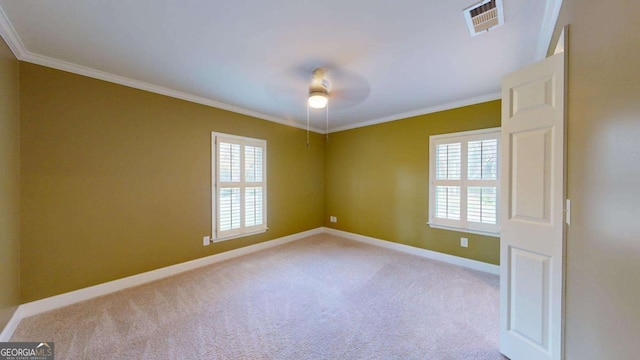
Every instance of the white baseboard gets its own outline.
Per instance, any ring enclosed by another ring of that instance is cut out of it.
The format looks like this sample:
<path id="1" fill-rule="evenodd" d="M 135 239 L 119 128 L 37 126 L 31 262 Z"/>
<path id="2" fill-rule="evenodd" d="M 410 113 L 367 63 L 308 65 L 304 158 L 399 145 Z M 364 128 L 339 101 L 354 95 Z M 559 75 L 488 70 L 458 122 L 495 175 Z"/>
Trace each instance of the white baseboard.
<path id="1" fill-rule="evenodd" d="M 369 244 L 419 256 L 444 262 L 460 266 L 479 271 L 490 273 L 496 275 L 500 275 L 500 269 L 498 265 L 491 264 L 479 261 L 456 256 L 433 251 L 402 244 L 392 242 L 375 238 L 325 227 L 323 231 L 329 234 Z"/>
<path id="2" fill-rule="evenodd" d="M 20 311 L 20 306 L 14 312 L 11 318 L 4 328 L 0 334 L 0 342 L 8 342 L 18 326 L 23 317 Z"/>
<path id="3" fill-rule="evenodd" d="M 227 260 L 291 242 L 314 235 L 323 233 L 323 228 L 318 228 L 260 243 L 194 260 L 150 271 L 116 280 L 34 301 L 20 305 L 7 325 L 1 333 L 0 341 L 8 341 L 11 337 L 22 319 L 31 316 L 62 307 L 147 283 L 201 267 Z"/>
<path id="4" fill-rule="evenodd" d="M 229 251 L 131 276 L 31 302 L 20 305 L 14 313 L 12 317 L 0 334 L 0 342 L 9 341 L 22 319 L 31 316 L 129 288 L 137 286 L 201 267 L 260 251 L 322 233 L 326 233 L 361 242 L 423 257 L 441 261 L 484 272 L 499 275 L 499 266 L 478 261 L 396 243 L 325 227 L 321 227 L 303 232 Z"/>

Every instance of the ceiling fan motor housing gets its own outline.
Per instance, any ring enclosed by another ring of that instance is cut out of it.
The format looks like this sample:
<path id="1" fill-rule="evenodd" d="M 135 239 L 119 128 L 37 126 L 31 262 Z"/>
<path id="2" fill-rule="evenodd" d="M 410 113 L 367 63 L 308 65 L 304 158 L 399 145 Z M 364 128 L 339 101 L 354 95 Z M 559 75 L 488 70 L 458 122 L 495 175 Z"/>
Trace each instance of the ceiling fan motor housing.
<path id="1" fill-rule="evenodd" d="M 317 68 L 313 70 L 312 81 L 309 90 L 310 96 L 314 93 L 320 93 L 328 96 L 329 88 L 329 83 L 324 77 L 326 70 L 322 68 Z"/>

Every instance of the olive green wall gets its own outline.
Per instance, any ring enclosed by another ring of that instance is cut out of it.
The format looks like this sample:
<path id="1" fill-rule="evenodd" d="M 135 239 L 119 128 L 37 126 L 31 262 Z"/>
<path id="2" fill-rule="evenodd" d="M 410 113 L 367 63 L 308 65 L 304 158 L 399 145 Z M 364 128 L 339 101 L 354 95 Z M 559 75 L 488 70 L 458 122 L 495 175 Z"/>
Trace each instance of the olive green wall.
<path id="1" fill-rule="evenodd" d="M 427 224 L 428 218 L 429 144 L 430 135 L 479 129 L 501 126 L 500 100 L 480 104 L 331 134 L 326 148 L 325 165 L 325 226 L 408 245 L 495 264 L 499 264 L 499 238 L 430 228 Z M 468 237 L 469 248 L 460 248 L 460 237 Z M 329 216 L 337 216 L 337 223 L 329 223 Z"/>
<path id="2" fill-rule="evenodd" d="M 569 23 L 568 70 L 568 196 L 572 202 L 571 225 L 567 227 L 566 252 L 566 360 L 613 359 L 638 359 L 640 352 L 640 311 L 638 307 L 640 303 L 640 92 L 640 1 L 614 0 L 601 2 L 574 0 L 564 0 L 558 29 Z"/>
<path id="3" fill-rule="evenodd" d="M 27 302 L 201 257 L 319 227 L 323 224 L 323 171 L 324 142 L 320 134 L 312 134 L 312 148 L 306 149 L 306 136 L 303 130 L 279 124 L 27 63 L 21 63 L 21 91 L 22 249 L 22 302 Z M 202 237 L 211 234 L 211 164 L 210 135 L 212 131 L 266 139 L 268 148 L 268 233 L 202 246 Z"/>
<path id="4" fill-rule="evenodd" d="M 19 63 L 4 41 L 0 37 L 0 330 L 4 327 L 9 320 L 20 303 L 20 202 L 20 142 L 19 123 L 20 119 L 19 108 Z"/>

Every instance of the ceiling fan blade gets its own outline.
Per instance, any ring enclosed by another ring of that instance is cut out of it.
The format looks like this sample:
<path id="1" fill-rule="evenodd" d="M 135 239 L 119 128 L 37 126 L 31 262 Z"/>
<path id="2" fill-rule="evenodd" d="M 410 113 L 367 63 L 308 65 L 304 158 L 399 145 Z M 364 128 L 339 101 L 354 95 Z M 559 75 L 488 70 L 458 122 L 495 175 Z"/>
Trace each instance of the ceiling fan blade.
<path id="1" fill-rule="evenodd" d="M 308 96 L 308 90 L 310 79 L 310 72 L 306 70 L 301 66 L 287 68 L 274 72 L 267 77 L 265 84 L 265 91 L 270 98 L 276 102 L 293 108 L 303 106 Z"/>
<path id="2" fill-rule="evenodd" d="M 327 77 L 331 85 L 329 98 L 331 103 L 330 105 L 332 109 L 340 110 L 352 107 L 362 103 L 368 98 L 371 92 L 371 86 L 364 76 L 351 71 L 339 69 L 331 69 L 327 71 Z"/>

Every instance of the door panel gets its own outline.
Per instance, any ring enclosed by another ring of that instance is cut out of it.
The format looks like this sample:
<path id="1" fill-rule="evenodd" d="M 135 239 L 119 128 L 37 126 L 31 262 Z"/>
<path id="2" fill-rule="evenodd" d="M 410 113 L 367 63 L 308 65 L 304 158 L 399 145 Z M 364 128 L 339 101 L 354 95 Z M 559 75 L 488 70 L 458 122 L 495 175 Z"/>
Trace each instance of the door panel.
<path id="1" fill-rule="evenodd" d="M 549 269 L 551 261 L 550 257 L 537 254 L 519 248 L 511 248 L 511 283 L 510 326 L 509 330 L 532 342 L 537 346 L 548 351 L 549 317 L 549 295 L 547 291 L 549 284 Z"/>
<path id="2" fill-rule="evenodd" d="M 547 128 L 513 133 L 511 139 L 513 148 L 512 155 L 511 177 L 514 181 L 510 183 L 511 187 L 510 191 L 512 198 L 512 209 L 511 214 L 512 220 L 521 220 L 536 221 L 542 223 L 549 223 L 551 190 L 549 187 L 551 182 L 549 169 L 552 140 L 552 128 Z"/>
<path id="3" fill-rule="evenodd" d="M 554 96 L 553 92 L 554 88 L 553 83 L 554 79 L 546 76 L 545 78 L 539 79 L 511 88 L 512 104 L 511 118 L 519 113 L 545 106 L 554 107 Z"/>
<path id="4" fill-rule="evenodd" d="M 501 208 L 507 210 L 501 212 L 501 290 L 500 351 L 512 360 L 529 359 L 562 359 L 562 310 L 564 221 L 563 223 L 564 184 L 564 53 L 560 53 L 509 75 L 503 79 L 502 136 Z"/>

